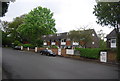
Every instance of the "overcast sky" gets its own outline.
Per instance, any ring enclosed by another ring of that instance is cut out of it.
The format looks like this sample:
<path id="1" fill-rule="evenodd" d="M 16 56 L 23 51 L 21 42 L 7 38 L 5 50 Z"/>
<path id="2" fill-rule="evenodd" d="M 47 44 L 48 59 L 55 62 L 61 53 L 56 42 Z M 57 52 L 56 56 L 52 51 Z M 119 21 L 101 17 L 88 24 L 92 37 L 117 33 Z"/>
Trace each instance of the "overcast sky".
<path id="1" fill-rule="evenodd" d="M 6 21 L 12 21 L 13 19 L 14 18 L 29 12 L 34 8 L 38 7 L 39 6 L 45 7 L 50 9 L 54 14 L 53 18 L 55 19 L 56 26 L 55 26 L 57 30 L 59 33 L 66 32 L 67 32 L 74 29 L 76 30 L 76 29 L 84 26 L 88 26 L 90 28 L 94 28 L 96 32 L 102 29 L 106 34 L 110 33 L 112 29 L 111 29 L 107 27 L 101 27 L 101 26 L 96 24 L 96 20 L 97 20 L 93 13 L 93 9 L 95 4 L 98 4 L 94 1 L 96 0 L 17 0 L 13 3 L 10 3 L 8 10 L 8 13 L 7 11 L 6 16 L 1 18 L 1 20 Z"/>

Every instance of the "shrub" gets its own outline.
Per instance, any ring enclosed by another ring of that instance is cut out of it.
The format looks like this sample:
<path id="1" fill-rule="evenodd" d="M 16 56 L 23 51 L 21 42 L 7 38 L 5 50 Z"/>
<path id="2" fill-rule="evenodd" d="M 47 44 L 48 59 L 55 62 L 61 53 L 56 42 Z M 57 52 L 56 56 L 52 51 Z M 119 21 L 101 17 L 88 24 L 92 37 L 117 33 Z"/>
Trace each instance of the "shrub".
<path id="1" fill-rule="evenodd" d="M 23 44 L 24 49 L 25 48 L 30 47 L 31 48 L 35 48 L 35 45 L 29 44 Z"/>
<path id="2" fill-rule="evenodd" d="M 21 46 L 23 44 L 21 43 L 20 42 L 16 40 L 15 42 L 14 40 L 14 46 Z"/>
<path id="3" fill-rule="evenodd" d="M 101 49 L 97 48 L 77 48 L 75 49 L 80 51 L 80 56 L 88 58 L 92 58 L 97 59 L 100 57 L 100 53 Z"/>
<path id="4" fill-rule="evenodd" d="M 52 44 L 51 48 L 59 48 L 57 46 L 53 45 Z"/>

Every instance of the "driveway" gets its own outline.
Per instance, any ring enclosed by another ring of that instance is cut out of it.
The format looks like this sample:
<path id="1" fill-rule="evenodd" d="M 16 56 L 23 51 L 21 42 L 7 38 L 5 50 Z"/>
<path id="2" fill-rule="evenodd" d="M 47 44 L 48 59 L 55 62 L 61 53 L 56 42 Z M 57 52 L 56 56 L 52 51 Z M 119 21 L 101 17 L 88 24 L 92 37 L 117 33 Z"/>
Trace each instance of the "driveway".
<path id="1" fill-rule="evenodd" d="M 118 79 L 118 67 L 116 66 L 111 66 L 95 63 L 83 61 L 77 60 L 61 57 L 56 56 L 56 57 L 41 55 L 38 53 L 29 52 L 16 50 L 11 49 L 7 48 L 3 48 L 2 50 L 3 60 L 3 68 L 6 72 L 8 76 L 9 79 Z"/>

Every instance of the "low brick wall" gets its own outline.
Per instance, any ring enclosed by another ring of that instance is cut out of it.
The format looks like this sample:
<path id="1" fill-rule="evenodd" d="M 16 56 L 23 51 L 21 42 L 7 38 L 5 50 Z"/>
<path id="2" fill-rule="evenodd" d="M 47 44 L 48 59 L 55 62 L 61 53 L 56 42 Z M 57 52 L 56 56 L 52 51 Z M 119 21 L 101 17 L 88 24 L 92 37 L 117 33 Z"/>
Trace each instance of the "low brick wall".
<path id="1" fill-rule="evenodd" d="M 116 52 L 108 51 L 107 52 L 107 62 L 116 63 L 117 61 L 116 56 L 117 56 Z M 80 52 L 76 52 L 74 55 L 70 55 L 66 54 L 66 49 L 61 49 L 61 56 L 74 58 L 81 59 L 85 59 L 86 58 L 81 58 L 80 55 L 81 54 L 76 54 Z M 49 50 L 51 50 L 58 55 L 58 49 L 56 48 L 52 48 Z M 47 49 L 45 48 L 38 48 L 38 52 L 41 50 Z M 35 52 L 35 49 L 29 49 L 29 51 Z M 22 49 L 28 51 L 27 48 L 24 48 Z M 98 58 L 98 60 L 99 60 L 99 59 Z"/>
<path id="2" fill-rule="evenodd" d="M 56 48 L 51 48 L 53 49 L 49 49 L 51 50 L 56 54 L 58 55 L 58 49 Z"/>

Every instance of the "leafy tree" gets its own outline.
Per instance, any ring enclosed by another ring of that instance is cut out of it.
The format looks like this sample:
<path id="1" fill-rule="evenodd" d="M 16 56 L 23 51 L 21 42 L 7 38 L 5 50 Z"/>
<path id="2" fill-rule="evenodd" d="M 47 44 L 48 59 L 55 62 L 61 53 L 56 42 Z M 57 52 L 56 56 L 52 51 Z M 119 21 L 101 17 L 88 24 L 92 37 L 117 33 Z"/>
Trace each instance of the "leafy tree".
<path id="1" fill-rule="evenodd" d="M 6 46 L 12 46 L 13 38 L 12 38 L 9 36 L 8 36 L 6 32 L 2 31 L 2 45 L 4 46 L 8 45 Z"/>
<path id="2" fill-rule="evenodd" d="M 98 2 L 97 5 L 95 5 L 93 14 L 97 17 L 98 20 L 97 23 L 103 26 L 107 25 L 113 27 L 115 29 L 117 37 L 117 47 L 118 51 L 117 56 L 118 61 L 120 61 L 120 2 Z"/>
<path id="3" fill-rule="evenodd" d="M 20 25 L 18 29 L 17 30 L 21 35 L 22 33 L 22 37 L 25 38 L 26 38 L 27 41 L 31 43 L 35 43 L 35 41 L 41 37 L 43 35 L 52 34 L 56 32 L 55 24 L 55 20 L 51 17 L 53 17 L 53 13 L 49 10 L 51 9 L 43 8 L 39 6 L 40 7 L 35 8 L 25 16 L 24 23 Z"/>
<path id="4" fill-rule="evenodd" d="M 14 43 L 14 41 L 18 40 L 19 41 L 23 40 L 22 39 L 20 34 L 16 31 L 19 26 L 19 25 L 23 23 L 23 19 L 25 15 L 21 15 L 23 16 L 17 17 L 11 22 L 3 21 L 1 23 L 3 31 L 2 32 L 2 45 L 5 46 L 6 45 L 11 46 L 12 43 Z"/>
<path id="5" fill-rule="evenodd" d="M 79 44 L 83 47 L 86 47 L 86 43 L 87 44 L 92 40 L 91 35 L 92 31 L 91 33 L 90 29 L 79 30 L 78 28 L 78 30 L 74 30 L 70 31 L 69 37 L 72 41 L 79 42 L 81 43 Z"/>
<path id="6" fill-rule="evenodd" d="M 8 26 L 9 22 L 5 21 L 1 21 L 1 25 L 3 30 L 6 32 L 8 32 L 8 28 L 9 30 Z"/>
<path id="7" fill-rule="evenodd" d="M 103 31 L 104 30 L 100 30 L 96 33 L 98 33 L 98 37 L 100 38 L 100 43 L 99 44 L 100 48 L 105 49 L 106 47 L 105 34 Z"/>
<path id="8" fill-rule="evenodd" d="M 20 25 L 25 21 L 23 21 L 25 16 L 26 15 L 21 15 L 23 16 L 17 17 L 10 23 L 9 22 L 7 30 L 8 34 L 14 39 L 15 42 L 15 40 L 22 41 L 23 39 L 19 33 L 18 33 L 17 29 L 19 26 Z"/>

